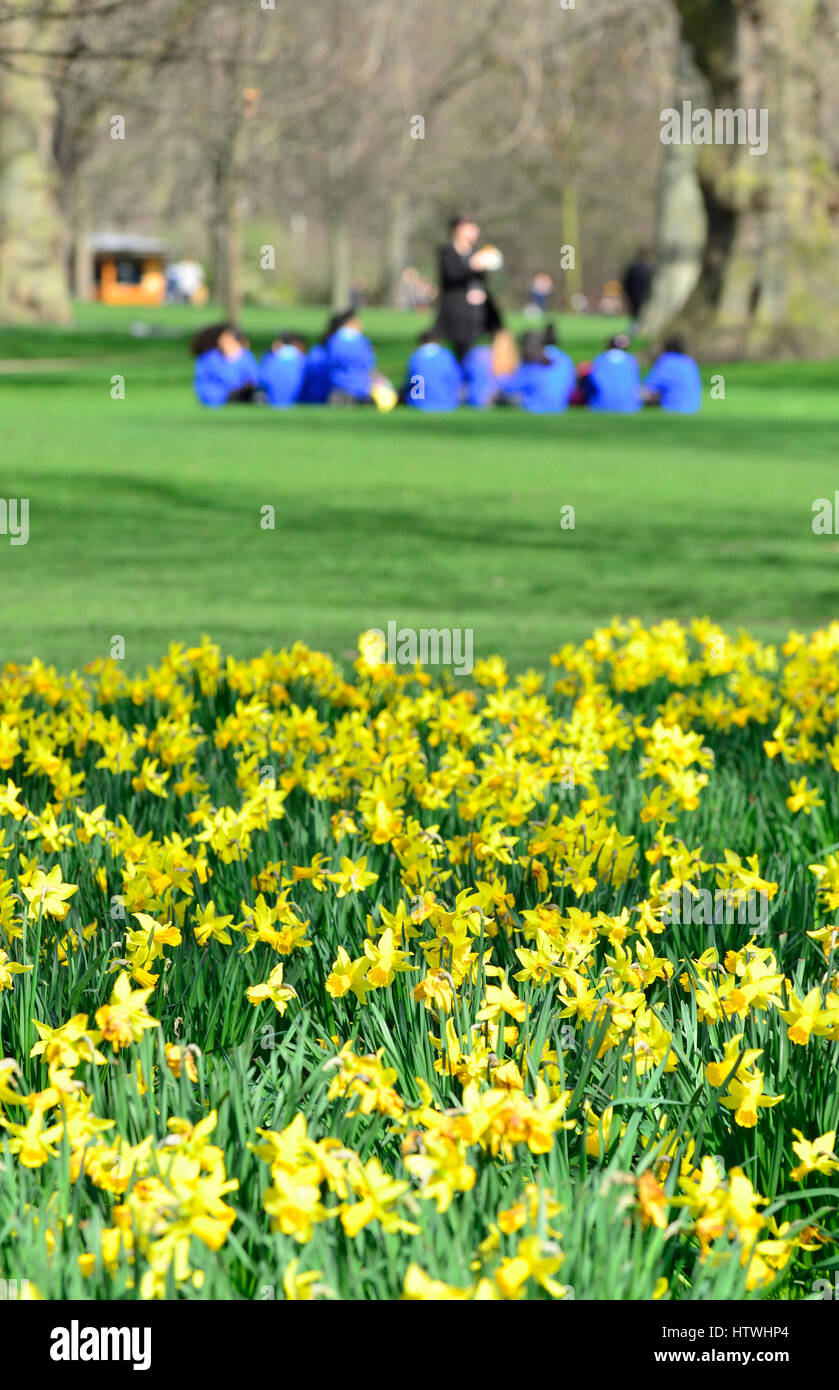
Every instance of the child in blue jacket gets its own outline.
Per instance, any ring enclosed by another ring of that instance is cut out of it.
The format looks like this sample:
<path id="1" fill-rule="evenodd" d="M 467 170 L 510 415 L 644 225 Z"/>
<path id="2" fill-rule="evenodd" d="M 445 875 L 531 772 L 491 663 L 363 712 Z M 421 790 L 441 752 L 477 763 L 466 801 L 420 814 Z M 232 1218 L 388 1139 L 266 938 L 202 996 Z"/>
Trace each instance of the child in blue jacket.
<path id="1" fill-rule="evenodd" d="M 572 362 L 555 343 L 546 346 L 543 336 L 535 331 L 524 333 L 521 342 L 521 363 L 514 373 L 501 379 L 500 385 L 507 399 L 532 413 L 559 413 L 567 410 L 576 382 L 575 370 Z"/>
<path id="2" fill-rule="evenodd" d="M 361 321 L 356 310 L 349 310 L 341 316 L 336 330 L 329 339 L 327 347 L 328 353 L 330 388 L 330 403 L 371 402 L 376 360 L 372 343 L 363 335 Z"/>
<path id="3" fill-rule="evenodd" d="M 330 377 L 328 343 L 331 337 L 342 319 L 342 315 L 335 314 L 331 316 L 323 335 L 309 350 L 306 356 L 305 371 L 299 399 L 301 404 L 327 404 L 330 392 Z"/>
<path id="4" fill-rule="evenodd" d="M 492 348 L 487 344 L 476 344 L 464 356 L 461 362 L 466 404 L 474 408 L 483 409 L 494 403 L 498 394 L 498 382 L 493 371 Z"/>
<path id="5" fill-rule="evenodd" d="M 662 410 L 677 413 L 696 413 L 701 407 L 701 377 L 697 363 L 686 353 L 682 338 L 674 337 L 665 342 L 663 353 L 657 359 L 644 384 L 644 403 L 660 406 Z"/>
<path id="6" fill-rule="evenodd" d="M 408 406 L 427 411 L 451 411 L 459 407 L 462 384 L 462 376 L 460 367 L 453 353 L 443 345 L 433 332 L 427 330 L 420 337 L 418 345 L 408 361 L 403 398 Z"/>
<path id="7" fill-rule="evenodd" d="M 243 346 L 232 326 L 226 323 L 209 327 L 196 334 L 192 343 L 192 352 L 196 359 L 194 379 L 194 388 L 200 403 L 213 408 L 237 401 L 252 402 L 256 396 L 258 371 L 251 355 Z"/>
<path id="8" fill-rule="evenodd" d="M 287 408 L 295 404 L 300 398 L 306 371 L 305 343 L 298 336 L 282 330 L 276 335 L 271 348 L 262 359 L 259 372 L 259 384 L 267 399 L 268 404 L 276 408 Z"/>
<path id="9" fill-rule="evenodd" d="M 595 359 L 586 380 L 587 404 L 591 410 L 624 413 L 633 413 L 641 409 L 641 394 L 640 371 L 637 361 L 627 350 L 630 340 L 625 334 L 620 334 L 610 341 L 605 351 Z"/>

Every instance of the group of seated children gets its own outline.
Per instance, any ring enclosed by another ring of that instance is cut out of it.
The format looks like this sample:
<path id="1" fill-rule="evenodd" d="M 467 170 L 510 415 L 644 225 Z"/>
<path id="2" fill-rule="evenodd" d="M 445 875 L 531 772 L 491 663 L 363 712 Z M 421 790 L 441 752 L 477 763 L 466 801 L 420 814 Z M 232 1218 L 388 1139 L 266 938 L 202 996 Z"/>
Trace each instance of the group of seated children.
<path id="1" fill-rule="evenodd" d="M 596 360 L 576 366 L 558 344 L 553 328 L 524 333 L 517 348 L 509 334 L 502 330 L 491 343 L 475 345 L 460 361 L 432 332 L 424 332 L 408 362 L 404 386 L 398 393 L 377 370 L 374 348 L 364 335 L 357 311 L 349 311 L 331 318 L 325 335 L 310 348 L 298 334 L 280 331 L 258 365 L 245 338 L 227 323 L 203 330 L 193 340 L 196 394 L 204 405 L 217 406 L 236 401 L 261 401 L 279 409 L 299 404 L 375 403 L 383 411 L 398 403 L 428 411 L 450 411 L 464 405 L 482 409 L 494 404 L 517 406 L 531 413 L 559 413 L 576 404 L 598 411 L 632 413 L 647 405 L 658 405 L 665 411 L 694 414 L 701 405 L 701 381 L 698 366 L 685 352 L 681 339 L 670 339 L 643 383 L 638 362 L 629 351 L 630 339 L 622 334 L 613 338 Z"/>

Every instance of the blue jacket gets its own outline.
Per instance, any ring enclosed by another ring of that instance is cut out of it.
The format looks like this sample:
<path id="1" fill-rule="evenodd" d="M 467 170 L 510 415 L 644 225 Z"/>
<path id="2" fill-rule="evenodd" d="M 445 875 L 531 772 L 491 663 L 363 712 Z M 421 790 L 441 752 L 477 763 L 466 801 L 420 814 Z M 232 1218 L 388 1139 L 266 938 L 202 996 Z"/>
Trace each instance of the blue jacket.
<path id="1" fill-rule="evenodd" d="M 679 353 L 664 353 L 657 360 L 646 379 L 645 386 L 650 390 L 659 393 L 661 409 L 668 411 L 686 413 L 696 413 L 701 407 L 701 379 L 698 366 L 689 356 Z"/>
<path id="2" fill-rule="evenodd" d="M 323 404 L 328 400 L 330 385 L 330 373 L 328 347 L 323 343 L 316 343 L 308 351 L 305 361 L 305 369 L 299 401 L 310 404 Z"/>
<path id="3" fill-rule="evenodd" d="M 407 379 L 405 393 L 406 405 L 428 411 L 451 411 L 459 406 L 462 379 L 460 368 L 452 352 L 440 344 L 432 342 L 420 345 L 411 356 L 407 365 Z"/>
<path id="4" fill-rule="evenodd" d="M 240 364 L 241 360 L 231 361 L 217 348 L 213 348 L 197 358 L 195 365 L 194 388 L 200 402 L 208 407 L 219 407 L 226 403 L 229 393 L 242 385 Z"/>
<path id="5" fill-rule="evenodd" d="M 493 372 L 491 347 L 485 345 L 476 345 L 464 355 L 461 366 L 466 392 L 467 405 L 477 408 L 484 408 L 490 405 L 496 396 L 498 384 Z"/>
<path id="6" fill-rule="evenodd" d="M 259 380 L 260 387 L 265 393 L 271 406 L 279 408 L 289 407 L 298 401 L 303 383 L 306 367 L 306 355 L 292 344 L 284 344 L 275 351 L 270 351 L 265 354 L 260 365 Z"/>
<path id="7" fill-rule="evenodd" d="M 623 349 L 608 349 L 594 361 L 587 383 L 589 393 L 587 403 L 592 410 L 630 413 L 639 410 L 641 405 L 639 366 L 635 358 Z"/>
<path id="8" fill-rule="evenodd" d="M 369 398 L 372 384 L 372 373 L 375 366 L 375 354 L 371 343 L 360 331 L 345 326 L 331 336 L 328 345 L 330 389 L 343 392 L 357 399 L 363 400 Z"/>
<path id="9" fill-rule="evenodd" d="M 549 365 L 537 363 L 522 363 L 514 374 L 502 379 L 501 385 L 505 393 L 514 398 L 523 409 L 535 413 L 558 413 L 566 410 L 576 383 L 575 369 L 570 358 L 557 350 L 551 357 Z"/>

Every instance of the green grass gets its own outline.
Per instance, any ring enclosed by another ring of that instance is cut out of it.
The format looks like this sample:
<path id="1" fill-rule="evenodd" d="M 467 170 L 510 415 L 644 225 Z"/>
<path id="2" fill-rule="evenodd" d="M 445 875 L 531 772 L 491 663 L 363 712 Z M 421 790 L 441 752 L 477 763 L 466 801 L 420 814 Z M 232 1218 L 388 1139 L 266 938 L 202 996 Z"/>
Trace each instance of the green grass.
<path id="1" fill-rule="evenodd" d="M 634 612 L 647 621 L 702 613 L 769 638 L 824 622 L 837 613 L 839 540 L 811 533 L 813 499 L 833 496 L 839 403 L 835 363 L 724 366 L 726 400 L 708 400 L 698 418 L 598 418 L 581 411 L 541 420 L 507 410 L 440 417 L 302 408 L 283 413 L 245 407 L 203 412 L 192 398 L 188 336 L 213 313 L 178 309 L 136 312 L 80 304 L 72 330 L 0 329 L 0 359 L 31 359 L 19 370 L 0 363 L 0 496 L 30 498 L 30 543 L 12 547 L 0 536 L 0 603 L 3 613 L 2 657 L 24 661 L 36 656 L 69 667 L 108 653 L 113 634 L 125 637 L 127 666 L 138 669 L 173 640 L 193 639 L 203 630 L 239 656 L 301 638 L 342 658 L 366 626 L 472 627 L 477 657 L 499 651 L 515 665 L 538 664 L 563 640 L 579 640 L 616 612 Z M 378 309 L 366 316 L 384 369 L 397 378 L 422 320 Z M 576 319 L 562 325 L 574 357 L 590 356 L 613 326 L 600 319 Z M 277 314 L 251 309 L 243 317 L 257 352 L 267 345 Z M 319 309 L 296 309 L 280 317 L 314 335 L 325 317 Z M 133 338 L 127 328 L 136 319 L 173 336 Z M 276 508 L 276 531 L 260 530 L 260 507 Z M 576 530 L 560 530 L 561 507 L 576 507 Z M 112 375 L 125 376 L 126 400 L 110 399 Z"/>

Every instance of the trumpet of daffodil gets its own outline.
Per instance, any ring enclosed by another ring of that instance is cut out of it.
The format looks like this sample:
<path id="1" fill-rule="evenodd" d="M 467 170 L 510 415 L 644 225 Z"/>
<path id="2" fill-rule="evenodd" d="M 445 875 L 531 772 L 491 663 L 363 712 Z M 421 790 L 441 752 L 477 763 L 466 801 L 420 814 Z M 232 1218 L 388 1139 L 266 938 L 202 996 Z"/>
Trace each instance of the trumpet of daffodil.
<path id="1" fill-rule="evenodd" d="M 154 961 L 163 957 L 163 949 L 165 945 L 178 946 L 182 940 L 181 931 L 172 924 L 163 925 L 157 922 L 148 914 L 136 911 L 133 915 L 139 926 L 128 931 L 126 938 L 126 954 L 132 965 L 132 976 L 142 987 L 153 987 L 159 976 L 147 969 Z"/>
<path id="2" fill-rule="evenodd" d="M 337 960 L 333 964 L 332 970 L 325 982 L 325 990 L 334 998 L 341 998 L 351 990 L 360 1003 L 364 1003 L 371 986 L 366 980 L 366 972 L 370 961 L 365 954 L 353 961 L 343 947 L 339 947 Z"/>
<path id="3" fill-rule="evenodd" d="M 720 1102 L 725 1108 L 734 1110 L 735 1123 L 744 1128 L 753 1128 L 757 1123 L 759 1108 L 771 1107 L 780 1103 L 785 1096 L 771 1097 L 763 1093 L 763 1076 L 761 1072 L 747 1073 L 741 1067 L 735 1077 L 729 1082 L 727 1095 L 721 1098 Z"/>
<path id="4" fill-rule="evenodd" d="M 148 1015 L 147 1000 L 152 992 L 151 988 L 132 990 L 129 974 L 122 972 L 117 978 L 108 1004 L 97 1010 L 95 1018 L 103 1040 L 112 1043 L 114 1053 L 140 1040 L 144 1032 L 159 1025 L 159 1021 Z"/>
<path id="5" fill-rule="evenodd" d="M 810 1173 L 828 1174 L 839 1170 L 839 1161 L 834 1150 L 836 1131 L 829 1131 L 812 1141 L 805 1140 L 802 1131 L 793 1128 L 793 1134 L 797 1136 L 797 1141 L 793 1143 L 792 1149 L 801 1162 L 790 1172 L 791 1179 L 800 1182 Z"/>
<path id="6" fill-rule="evenodd" d="M 382 988 L 391 984 L 397 973 L 408 972 L 416 970 L 406 952 L 395 945 L 392 930 L 389 926 L 374 943 L 367 938 L 364 942 L 364 951 L 369 963 L 365 978 L 373 988 Z"/>
<path id="7" fill-rule="evenodd" d="M 78 885 L 63 882 L 60 866 L 56 866 L 47 873 L 39 869 L 34 873 L 29 886 L 21 886 L 21 891 L 28 901 L 30 917 L 37 917 L 41 912 L 60 921 L 64 920 L 69 910 L 68 899 L 78 891 Z"/>
<path id="8" fill-rule="evenodd" d="M 346 1235 L 351 1238 L 372 1221 L 378 1221 L 385 1232 L 392 1233 L 401 1232 L 412 1235 L 419 1234 L 420 1227 L 402 1218 L 394 1209 L 397 1202 L 410 1191 L 410 1183 L 392 1178 L 383 1168 L 377 1158 L 372 1158 L 362 1165 L 359 1161 L 350 1171 L 349 1178 L 356 1200 L 352 1203 L 342 1203 L 339 1209 L 340 1218 Z"/>
<path id="9" fill-rule="evenodd" d="M 643 1226 L 653 1225 L 660 1229 L 665 1230 L 667 1223 L 666 1219 L 668 1200 L 666 1193 L 651 1170 L 647 1170 L 638 1178 L 637 1187 L 638 1202 Z"/>
<path id="10" fill-rule="evenodd" d="M 378 881 L 378 874 L 366 870 L 367 860 L 365 855 L 355 863 L 344 855 L 340 860 L 340 870 L 328 874 L 327 878 L 338 885 L 336 897 L 341 898 L 350 893 L 359 893 Z"/>
<path id="11" fill-rule="evenodd" d="M 417 1263 L 413 1262 L 407 1268 L 404 1279 L 402 1299 L 408 1301 L 496 1301 L 502 1296 L 489 1279 L 482 1279 L 473 1287 L 463 1289 L 428 1276 Z"/>
<path id="12" fill-rule="evenodd" d="M 103 1066 L 107 1060 L 94 1045 L 101 1040 L 101 1033 L 88 1029 L 88 1015 L 80 1012 L 61 1026 L 54 1029 L 33 1019 L 40 1040 L 31 1048 L 30 1057 L 43 1056 L 49 1067 L 55 1064 L 72 1069 L 85 1060 Z"/>
<path id="13" fill-rule="evenodd" d="M 232 939 L 230 933 L 233 915 L 218 915 L 212 897 L 206 905 L 197 912 L 194 928 L 195 937 L 199 945 L 206 946 L 210 940 L 215 940 L 224 945 L 232 945 Z"/>
<path id="14" fill-rule="evenodd" d="M 786 804 L 789 810 L 795 813 L 802 811 L 808 816 L 814 808 L 823 807 L 825 803 L 819 796 L 817 789 L 808 787 L 806 775 L 797 781 L 791 780 L 790 785 L 791 793 L 786 799 Z"/>
<path id="15" fill-rule="evenodd" d="M 0 990 L 12 989 L 14 984 L 13 975 L 30 971 L 34 966 L 21 964 L 11 960 L 5 950 L 0 949 Z"/>
<path id="16" fill-rule="evenodd" d="M 421 1153 L 406 1153 L 403 1145 L 403 1161 L 407 1170 L 419 1185 L 421 1198 L 435 1201 L 439 1212 L 445 1212 L 449 1207 L 456 1193 L 472 1190 L 476 1179 L 476 1170 L 465 1158 L 461 1146 L 453 1140 L 442 1135 L 428 1135 L 423 1138 Z"/>
<path id="17" fill-rule="evenodd" d="M 299 1271 L 299 1260 L 295 1259 L 290 1261 L 283 1275 L 283 1286 L 287 1301 L 313 1301 L 316 1294 L 316 1287 L 323 1276 L 321 1270 L 305 1271 Z"/>
<path id="18" fill-rule="evenodd" d="M 283 965 L 281 961 L 271 972 L 267 981 L 250 987 L 246 992 L 247 998 L 254 1006 L 268 999 L 272 1001 L 280 1015 L 284 1015 L 290 1001 L 298 998 L 296 990 L 291 986 L 283 982 Z"/>
<path id="19" fill-rule="evenodd" d="M 478 1021 L 498 1022 L 504 1012 L 519 1022 L 524 1021 L 527 1011 L 526 1003 L 515 995 L 508 984 L 502 971 L 502 983 L 498 986 L 487 985 L 484 1005 L 476 1016 Z"/>
<path id="20" fill-rule="evenodd" d="M 832 1008 L 821 1009 L 821 994 L 818 987 L 813 987 L 802 1001 L 794 992 L 790 991 L 790 1008 L 786 1010 L 779 1010 L 780 1017 L 788 1024 L 788 1036 L 791 1042 L 800 1046 L 807 1046 L 811 1035 L 824 1036 L 832 1033 L 839 1021 L 839 1009 Z"/>
<path id="21" fill-rule="evenodd" d="M 309 866 L 293 866 L 291 879 L 283 878 L 283 886 L 290 886 L 297 883 L 307 881 L 318 892 L 326 892 L 326 875 L 323 867 L 327 860 L 327 855 L 318 852 L 313 855 Z"/>
<path id="22" fill-rule="evenodd" d="M 21 1165 L 28 1168 L 39 1168 L 58 1154 L 58 1146 L 64 1131 L 63 1123 L 57 1123 L 44 1127 L 44 1107 L 35 1107 L 28 1121 L 24 1124 L 16 1123 L 0 1118 L 0 1123 L 9 1133 L 11 1137 L 8 1141 L 11 1152 L 16 1154 Z"/>
<path id="23" fill-rule="evenodd" d="M 516 1298 L 527 1281 L 532 1279 L 554 1299 L 566 1298 L 570 1290 L 553 1279 L 563 1261 L 564 1255 L 555 1241 L 543 1241 L 537 1234 L 520 1239 L 515 1256 L 503 1260 L 495 1274 L 495 1280 L 505 1298 Z"/>
<path id="24" fill-rule="evenodd" d="M 741 1046 L 744 1034 L 734 1035 L 725 1045 L 723 1061 L 706 1064 L 706 1079 L 713 1088 L 719 1088 L 732 1076 L 743 1070 L 749 1070 L 762 1054 L 762 1049 L 745 1049 Z"/>
<path id="25" fill-rule="evenodd" d="M 183 1049 L 177 1044 L 166 1043 L 164 1049 L 168 1068 L 177 1079 L 183 1072 L 192 1083 L 196 1083 L 198 1079 L 198 1072 L 195 1057 L 200 1054 L 200 1049 L 192 1044 Z"/>

